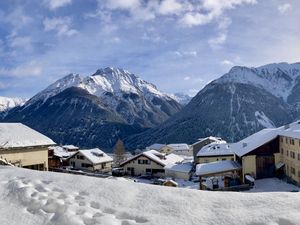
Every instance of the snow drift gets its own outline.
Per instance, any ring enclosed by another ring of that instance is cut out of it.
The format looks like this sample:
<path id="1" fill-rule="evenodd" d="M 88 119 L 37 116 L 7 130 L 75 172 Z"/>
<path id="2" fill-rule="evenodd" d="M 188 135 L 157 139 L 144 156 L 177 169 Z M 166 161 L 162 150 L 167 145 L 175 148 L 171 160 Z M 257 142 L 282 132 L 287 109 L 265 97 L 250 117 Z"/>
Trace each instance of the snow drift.
<path id="1" fill-rule="evenodd" d="M 148 224 L 162 225 L 173 224 L 209 224 L 236 225 L 245 224 L 249 225 L 260 224 L 280 224 L 293 225 L 300 224 L 300 216 L 299 212 L 300 202 L 300 193 L 275 192 L 265 193 L 235 193 L 213 192 L 147 185 L 134 183 L 130 181 L 96 178 L 74 175 L 70 175 L 47 172 L 41 172 L 9 167 L 0 167 L 0 224 L 13 225 L 57 224 L 61 225 L 68 224 L 84 225 L 97 224 L 111 225 Z"/>

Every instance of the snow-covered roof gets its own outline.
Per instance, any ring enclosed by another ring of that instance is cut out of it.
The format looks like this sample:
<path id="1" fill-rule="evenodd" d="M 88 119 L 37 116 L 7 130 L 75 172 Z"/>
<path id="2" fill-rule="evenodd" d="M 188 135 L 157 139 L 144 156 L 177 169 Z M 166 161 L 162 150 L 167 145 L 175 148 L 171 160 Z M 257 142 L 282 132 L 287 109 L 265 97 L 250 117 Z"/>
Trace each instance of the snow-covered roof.
<path id="1" fill-rule="evenodd" d="M 294 122 L 290 124 L 277 128 L 279 130 L 278 133 L 280 135 L 289 137 L 294 138 L 300 139 L 300 120 L 295 122 Z"/>
<path id="2" fill-rule="evenodd" d="M 226 155 L 234 155 L 234 151 L 233 153 L 230 148 L 230 144 L 224 143 L 214 142 L 212 143 L 207 145 L 201 148 L 201 149 L 197 154 L 198 157 L 205 156 L 209 156 Z"/>
<path id="3" fill-rule="evenodd" d="M 56 156 L 60 158 L 67 158 L 71 156 L 77 152 L 70 152 L 66 150 L 62 147 L 58 146 L 55 146 L 47 148 L 50 150 L 53 150 L 53 154 Z"/>
<path id="4" fill-rule="evenodd" d="M 192 169 L 192 165 L 193 167 L 192 163 L 188 162 L 186 163 L 181 163 L 169 164 L 164 167 L 165 170 L 173 171 L 178 172 L 185 173 L 189 173 Z"/>
<path id="5" fill-rule="evenodd" d="M 173 149 L 173 151 L 177 151 L 190 150 L 189 146 L 187 144 L 183 143 L 180 143 L 176 144 L 168 144 L 167 146 Z"/>
<path id="6" fill-rule="evenodd" d="M 166 145 L 164 144 L 154 143 L 156 144 L 153 144 L 147 147 L 147 149 L 152 150 L 161 150 L 161 148 L 162 148 Z"/>
<path id="7" fill-rule="evenodd" d="M 112 162 L 113 160 L 113 158 L 109 156 L 101 150 L 99 148 L 95 148 L 93 149 L 81 150 L 77 151 L 82 154 L 84 156 L 93 164 L 98 164 L 108 162 Z"/>
<path id="8" fill-rule="evenodd" d="M 76 146 L 72 145 L 65 145 L 61 147 L 68 150 L 76 150 L 80 149 Z"/>
<path id="9" fill-rule="evenodd" d="M 221 139 L 223 138 L 210 136 L 209 137 L 203 138 L 199 138 L 198 141 L 192 144 L 194 146 L 199 144 L 200 143 L 201 143 L 205 141 L 209 141 L 208 140 L 212 143 L 228 143 L 224 140 Z"/>
<path id="10" fill-rule="evenodd" d="M 198 164 L 196 167 L 196 175 L 201 176 L 206 175 L 219 173 L 232 171 L 235 170 L 241 169 L 241 165 L 237 162 L 235 161 L 225 160 L 223 161 L 219 161 L 208 163 Z"/>
<path id="11" fill-rule="evenodd" d="M 278 128 L 272 129 L 274 128 L 268 128 L 260 131 L 251 135 L 240 141 L 231 145 L 231 149 L 236 155 L 241 156 L 242 156 L 250 152 L 268 142 L 274 139 L 278 136 Z"/>
<path id="12" fill-rule="evenodd" d="M 169 164 L 174 164 L 180 162 L 181 162 L 185 159 L 182 157 L 172 153 L 167 155 L 168 154 L 161 153 L 155 150 L 149 150 L 144 152 L 143 152 L 127 160 L 120 165 L 123 165 L 141 156 L 144 156 L 150 159 L 163 166 L 165 166 Z"/>
<path id="13" fill-rule="evenodd" d="M 175 154 L 171 154 L 173 153 L 166 155 L 168 154 L 161 153 L 155 150 L 150 150 L 148 151 L 142 153 L 142 154 L 150 158 L 155 161 L 164 166 L 168 164 L 172 164 L 174 163 L 181 162 L 185 159 L 184 158 Z"/>
<path id="14" fill-rule="evenodd" d="M 201 142 L 205 140 L 211 140 L 216 142 L 219 141 L 223 141 L 221 137 L 208 136 L 208 137 L 203 138 L 199 138 L 198 141 Z"/>
<path id="15" fill-rule="evenodd" d="M 0 123 L 0 148 L 5 148 L 3 149 L 12 148 L 29 147 L 40 146 L 44 146 L 55 145 L 55 143 L 51 139 L 21 123 Z"/>

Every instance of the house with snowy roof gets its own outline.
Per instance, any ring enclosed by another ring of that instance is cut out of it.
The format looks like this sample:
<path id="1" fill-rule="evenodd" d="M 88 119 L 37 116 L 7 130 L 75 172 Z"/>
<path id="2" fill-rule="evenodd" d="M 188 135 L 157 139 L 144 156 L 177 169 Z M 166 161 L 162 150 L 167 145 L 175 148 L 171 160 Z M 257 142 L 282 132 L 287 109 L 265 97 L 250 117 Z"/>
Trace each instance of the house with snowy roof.
<path id="1" fill-rule="evenodd" d="M 209 144 L 214 142 L 217 143 L 225 143 L 227 142 L 221 139 L 223 138 L 218 137 L 208 136 L 210 137 L 200 138 L 194 143 L 192 145 L 193 155 L 195 164 L 197 161 L 197 153 L 205 146 Z"/>
<path id="2" fill-rule="evenodd" d="M 65 151 L 72 152 L 80 150 L 79 149 L 79 147 L 72 145 L 63 145 L 62 147 Z"/>
<path id="3" fill-rule="evenodd" d="M 276 128 L 267 128 L 255 133 L 236 143 L 230 145 L 231 150 L 236 154 L 236 161 L 242 165 L 243 179 L 246 175 L 250 175 L 256 179 L 267 178 L 276 176 L 281 177 L 285 175 L 292 181 L 295 183 L 300 184 L 300 121 L 298 121 Z"/>
<path id="4" fill-rule="evenodd" d="M 146 150 L 152 150 L 161 151 L 162 148 L 166 146 L 166 144 L 155 143 L 151 145 L 147 147 L 146 146 Z"/>
<path id="5" fill-rule="evenodd" d="M 192 156 L 193 152 L 192 153 L 192 149 L 188 144 L 184 143 L 174 143 L 176 144 L 171 144 L 165 145 L 165 146 L 161 148 L 160 152 L 163 153 L 168 154 L 173 153 L 179 155 L 188 156 Z"/>
<path id="6" fill-rule="evenodd" d="M 179 163 L 173 163 L 169 164 L 164 167 L 165 171 L 165 177 L 168 177 L 174 179 L 179 179 L 188 180 L 191 178 L 193 165 L 192 162 L 181 162 Z"/>
<path id="7" fill-rule="evenodd" d="M 26 168 L 40 170 L 48 170 L 48 147 L 56 144 L 51 139 L 31 128 L 21 123 L 0 123 L 0 159 L 9 163 L 16 166 Z"/>
<path id="8" fill-rule="evenodd" d="M 229 144 L 225 142 L 214 142 L 205 146 L 197 153 L 196 164 L 207 163 L 211 162 L 229 160 L 234 161 L 235 159 L 235 154 L 231 149 L 230 144 Z"/>
<path id="9" fill-rule="evenodd" d="M 110 172 L 112 168 L 113 158 L 109 156 L 104 152 L 98 148 L 93 148 L 95 149 L 80 150 L 76 152 L 76 153 L 69 157 L 69 162 L 71 166 L 75 169 L 86 171 L 95 172 Z"/>
<path id="10" fill-rule="evenodd" d="M 64 146 L 52 146 L 48 148 L 48 158 L 49 170 L 54 170 L 63 166 L 68 166 L 69 164 L 68 159 L 69 161 L 69 157 L 76 153 L 76 152 L 72 146 L 72 150 L 70 152 L 67 147 L 66 149 Z M 76 148 L 78 149 L 77 146 Z"/>
<path id="11" fill-rule="evenodd" d="M 128 175 L 134 176 L 145 175 L 151 175 L 159 177 L 164 177 L 165 175 L 165 166 L 169 164 L 173 164 L 183 162 L 184 158 L 178 155 L 172 153 L 170 154 L 161 153 L 161 152 L 154 150 L 150 150 L 141 153 L 127 160 L 120 165 Z"/>

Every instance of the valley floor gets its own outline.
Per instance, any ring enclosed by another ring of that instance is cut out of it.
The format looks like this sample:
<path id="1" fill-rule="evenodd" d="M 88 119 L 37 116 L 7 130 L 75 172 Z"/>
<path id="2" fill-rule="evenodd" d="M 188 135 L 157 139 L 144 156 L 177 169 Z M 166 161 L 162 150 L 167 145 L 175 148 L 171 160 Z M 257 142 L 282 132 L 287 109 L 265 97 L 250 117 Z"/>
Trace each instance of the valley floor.
<path id="1" fill-rule="evenodd" d="M 109 225 L 152 224 L 159 225 L 176 224 L 209 224 L 236 225 L 241 224 L 254 225 L 265 224 L 296 225 L 300 224 L 300 192 L 287 192 L 294 190 L 294 186 L 290 186 L 272 179 L 268 181 L 274 186 L 274 192 L 261 192 L 264 185 L 258 186 L 252 191 L 257 193 L 212 192 L 159 186 L 135 183 L 124 179 L 106 179 L 49 172 L 42 172 L 10 167 L 0 167 L 0 225 L 18 225 L 57 224 L 61 225 L 72 224 L 84 225 L 97 224 Z M 284 193 L 281 188 L 276 190 L 275 186 L 288 187 Z"/>

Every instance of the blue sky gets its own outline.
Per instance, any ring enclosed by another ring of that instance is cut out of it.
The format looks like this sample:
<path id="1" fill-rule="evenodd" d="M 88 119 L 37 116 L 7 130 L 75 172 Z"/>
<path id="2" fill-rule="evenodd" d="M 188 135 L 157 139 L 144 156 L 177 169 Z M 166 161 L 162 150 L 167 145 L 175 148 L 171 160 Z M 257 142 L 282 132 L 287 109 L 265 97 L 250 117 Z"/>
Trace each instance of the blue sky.
<path id="1" fill-rule="evenodd" d="M 120 67 L 126 69 L 155 84 L 160 89 L 168 93 L 183 92 L 192 95 L 201 89 L 204 85 L 226 73 L 234 65 L 257 66 L 264 64 L 283 61 L 292 63 L 300 61 L 300 0 L 135 0 L 2 0 L 0 4 L 0 96 L 17 96 L 29 98 L 56 80 L 72 72 L 87 75 L 91 74 L 99 68 L 110 66 Z"/>

